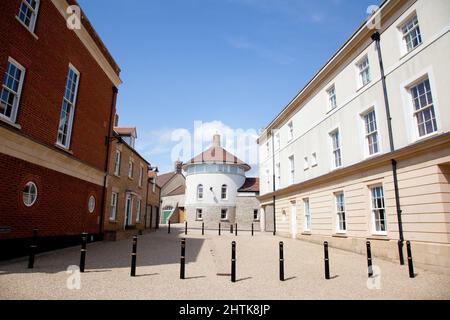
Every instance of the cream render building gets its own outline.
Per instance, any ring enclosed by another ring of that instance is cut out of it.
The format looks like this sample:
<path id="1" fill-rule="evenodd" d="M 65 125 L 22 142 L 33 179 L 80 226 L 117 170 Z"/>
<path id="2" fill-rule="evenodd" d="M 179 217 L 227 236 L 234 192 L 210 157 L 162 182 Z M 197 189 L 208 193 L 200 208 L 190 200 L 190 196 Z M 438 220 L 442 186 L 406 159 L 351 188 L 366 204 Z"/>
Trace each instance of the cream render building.
<path id="1" fill-rule="evenodd" d="M 314 77 L 262 132 L 259 139 L 261 190 L 260 200 L 263 212 L 275 210 L 275 216 L 262 213 L 262 217 L 273 222 L 277 234 L 319 243 L 327 241 L 334 247 L 364 253 L 366 241 L 371 240 L 374 255 L 396 261 L 406 260 L 404 241 L 412 241 L 414 263 L 422 268 L 450 274 L 450 96 L 449 92 L 450 74 L 449 54 L 450 50 L 450 0 L 387 0 L 382 3 L 372 23 L 363 24 Z"/>

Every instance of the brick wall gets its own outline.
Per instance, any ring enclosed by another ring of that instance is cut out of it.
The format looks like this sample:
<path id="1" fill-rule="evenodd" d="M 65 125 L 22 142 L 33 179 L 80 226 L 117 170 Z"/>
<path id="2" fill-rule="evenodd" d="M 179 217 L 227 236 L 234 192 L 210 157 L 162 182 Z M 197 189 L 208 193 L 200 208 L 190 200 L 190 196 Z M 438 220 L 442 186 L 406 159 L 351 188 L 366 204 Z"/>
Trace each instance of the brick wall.
<path id="1" fill-rule="evenodd" d="M 133 192 L 132 225 L 136 227 L 136 230 L 145 230 L 145 214 L 147 194 L 148 176 L 147 170 L 148 166 L 144 159 L 139 156 L 140 155 L 124 143 L 119 143 L 114 139 L 111 145 L 109 163 L 109 170 L 105 212 L 104 227 L 104 231 L 114 235 L 107 238 L 112 240 L 117 239 L 115 233 L 124 231 L 125 219 L 125 212 L 126 192 Z M 111 201 L 112 192 L 118 193 L 118 199 L 116 217 L 114 221 L 110 221 Z M 114 163 L 116 150 L 121 151 L 121 156 L 120 177 L 114 176 Z M 130 157 L 134 161 L 133 179 L 128 178 L 128 170 Z M 136 221 L 137 205 L 139 198 L 141 201 L 141 212 L 140 221 Z M 140 165 L 144 166 L 142 187 L 139 187 Z"/>
<path id="2" fill-rule="evenodd" d="M 26 68 L 26 73 L 18 113 L 17 122 L 22 128 L 19 132 L 54 149 L 57 136 L 57 131 L 69 62 L 75 66 L 80 73 L 80 79 L 72 133 L 71 150 L 76 158 L 103 171 L 106 154 L 105 138 L 108 134 L 108 128 L 113 96 L 112 91 L 113 84 L 82 43 L 75 33 L 67 28 L 65 20 L 50 1 L 41 1 L 35 32 L 37 39 L 16 19 L 21 1 L 17 0 L 0 1 L 0 83 L 3 79 L 9 56 L 13 58 Z"/>
<path id="3" fill-rule="evenodd" d="M 102 193 L 102 187 L 17 159 L 0 153 L 0 169 L 1 173 L 0 194 L 0 226 L 12 228 L 10 233 L 0 233 L 0 240 L 14 238 L 26 238 L 32 236 L 32 228 L 39 227 L 39 236 L 46 237 L 80 235 L 83 231 L 92 234 L 97 234 L 99 229 L 98 221 L 101 213 Z M 28 181 L 32 181 L 37 185 L 38 191 L 37 201 L 30 209 L 24 205 L 22 199 L 22 189 Z M 96 197 L 96 205 L 94 213 L 88 213 L 88 200 L 91 194 Z"/>

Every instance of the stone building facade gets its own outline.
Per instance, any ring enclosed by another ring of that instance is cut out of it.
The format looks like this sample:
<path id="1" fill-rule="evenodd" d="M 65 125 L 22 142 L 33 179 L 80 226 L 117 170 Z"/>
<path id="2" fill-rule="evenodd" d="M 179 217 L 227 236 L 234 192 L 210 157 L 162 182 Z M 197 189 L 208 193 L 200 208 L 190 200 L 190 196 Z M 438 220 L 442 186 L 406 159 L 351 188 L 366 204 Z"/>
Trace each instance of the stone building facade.
<path id="1" fill-rule="evenodd" d="M 253 223 L 255 230 L 260 230 L 259 203 L 256 198 L 259 194 L 259 178 L 246 178 L 245 173 L 250 170 L 250 166 L 222 148 L 219 135 L 214 135 L 212 147 L 192 159 L 183 165 L 183 169 L 186 175 L 186 196 L 185 200 L 186 220 L 190 226 L 199 227 L 204 223 L 206 228 L 218 228 L 219 224 L 224 228 L 237 224 L 239 229 L 250 229 Z"/>
<path id="2" fill-rule="evenodd" d="M 371 241 L 373 255 L 395 261 L 406 260 L 406 241 L 411 241 L 415 264 L 423 268 L 450 274 L 450 138 L 450 97 L 448 90 L 450 67 L 446 53 L 450 52 L 450 2 L 446 0 L 388 0 L 382 2 L 379 9 L 370 20 L 380 18 L 377 30 L 372 22 L 363 24 L 263 131 L 259 139 L 262 210 L 275 207 L 275 226 L 277 234 L 319 243 L 327 240 L 332 246 L 365 254 L 367 240 Z"/>
<path id="3" fill-rule="evenodd" d="M 128 139 L 123 139 L 122 135 L 126 137 L 135 136 L 136 128 L 121 128 L 115 127 L 113 139 L 111 145 L 106 197 L 107 203 L 104 222 L 104 232 L 106 240 L 118 240 L 131 237 L 139 232 L 143 232 L 146 228 L 146 215 L 149 187 L 149 180 L 148 175 L 150 165 L 130 144 L 135 144 Z"/>

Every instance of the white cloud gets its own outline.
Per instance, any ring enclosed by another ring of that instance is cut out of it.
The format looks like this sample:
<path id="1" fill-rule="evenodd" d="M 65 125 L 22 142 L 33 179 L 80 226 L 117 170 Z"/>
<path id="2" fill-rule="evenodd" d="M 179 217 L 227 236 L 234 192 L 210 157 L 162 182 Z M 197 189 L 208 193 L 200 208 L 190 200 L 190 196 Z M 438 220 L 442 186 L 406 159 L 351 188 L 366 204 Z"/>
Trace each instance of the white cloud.
<path id="1" fill-rule="evenodd" d="M 153 166 L 158 166 L 162 173 L 173 170 L 173 164 L 175 160 L 187 161 L 196 155 L 199 154 L 211 146 L 214 134 L 220 134 L 222 146 L 228 151 L 250 165 L 253 170 L 248 174 L 253 175 L 258 175 L 258 150 L 256 142 L 258 137 L 256 129 L 238 129 L 232 128 L 220 121 L 216 120 L 209 122 L 195 122 L 192 129 L 182 128 L 163 128 L 146 132 L 140 134 L 136 144 L 136 148 L 145 158 L 151 162 Z"/>

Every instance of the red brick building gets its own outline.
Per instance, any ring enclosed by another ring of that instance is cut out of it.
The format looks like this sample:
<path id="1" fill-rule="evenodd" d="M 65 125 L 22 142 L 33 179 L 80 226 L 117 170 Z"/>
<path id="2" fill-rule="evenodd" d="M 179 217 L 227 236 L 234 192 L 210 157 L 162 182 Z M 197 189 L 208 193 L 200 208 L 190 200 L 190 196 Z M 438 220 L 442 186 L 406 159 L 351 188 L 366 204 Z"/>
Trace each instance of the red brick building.
<path id="1" fill-rule="evenodd" d="M 26 246 L 34 228 L 38 227 L 41 247 L 55 247 L 77 241 L 81 232 L 87 232 L 95 238 L 101 238 L 102 233 L 105 191 L 105 174 L 108 170 L 108 157 L 115 107 L 120 70 L 83 13 L 80 28 L 73 30 L 67 27 L 68 6 L 78 4 L 73 0 L 9 0 L 0 2 L 0 259 L 17 253 Z"/>

